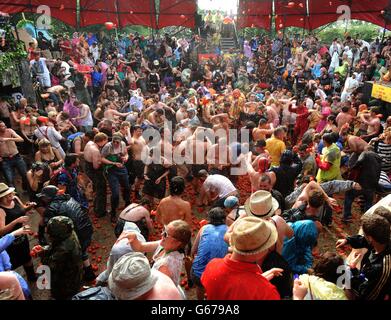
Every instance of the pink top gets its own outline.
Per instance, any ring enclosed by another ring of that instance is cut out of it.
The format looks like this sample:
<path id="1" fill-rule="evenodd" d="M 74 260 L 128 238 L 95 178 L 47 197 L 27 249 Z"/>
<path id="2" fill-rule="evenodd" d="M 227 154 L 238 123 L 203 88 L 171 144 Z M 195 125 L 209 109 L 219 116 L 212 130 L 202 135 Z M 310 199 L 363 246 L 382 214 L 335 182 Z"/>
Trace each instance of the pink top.
<path id="1" fill-rule="evenodd" d="M 321 116 L 322 114 L 322 121 L 321 119 L 316 129 L 317 133 L 319 133 L 324 129 L 327 124 L 327 118 L 331 113 L 332 111 L 330 107 L 326 106 L 327 107 L 322 107 Z"/>

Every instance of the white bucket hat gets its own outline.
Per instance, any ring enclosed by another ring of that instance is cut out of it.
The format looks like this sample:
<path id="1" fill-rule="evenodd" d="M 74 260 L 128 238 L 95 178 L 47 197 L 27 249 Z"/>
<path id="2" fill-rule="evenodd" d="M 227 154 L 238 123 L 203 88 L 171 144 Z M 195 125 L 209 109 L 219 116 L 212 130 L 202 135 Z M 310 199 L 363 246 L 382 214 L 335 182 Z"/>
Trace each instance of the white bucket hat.
<path id="1" fill-rule="evenodd" d="M 152 289 L 158 280 L 158 272 L 150 267 L 148 259 L 140 252 L 132 252 L 122 256 L 115 264 L 109 277 L 108 282 L 109 289 L 116 298 L 120 300 L 133 300 L 143 295 Z"/>

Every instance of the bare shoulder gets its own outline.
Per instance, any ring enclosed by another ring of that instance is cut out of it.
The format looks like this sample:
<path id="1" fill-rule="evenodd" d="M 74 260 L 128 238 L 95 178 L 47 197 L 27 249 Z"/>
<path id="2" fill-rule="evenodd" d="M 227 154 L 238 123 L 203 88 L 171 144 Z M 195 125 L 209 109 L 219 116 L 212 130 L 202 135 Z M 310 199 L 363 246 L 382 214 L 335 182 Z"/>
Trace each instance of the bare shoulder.
<path id="1" fill-rule="evenodd" d="M 182 199 L 182 202 L 184 205 L 185 206 L 190 210 L 191 210 L 191 206 L 190 202 Z"/>

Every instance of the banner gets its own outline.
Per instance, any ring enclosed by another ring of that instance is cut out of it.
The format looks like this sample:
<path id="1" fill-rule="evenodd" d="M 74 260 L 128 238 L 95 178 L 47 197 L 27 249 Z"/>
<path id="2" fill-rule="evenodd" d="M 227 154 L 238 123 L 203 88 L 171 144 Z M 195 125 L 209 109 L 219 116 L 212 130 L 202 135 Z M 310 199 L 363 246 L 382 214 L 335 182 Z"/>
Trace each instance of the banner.
<path id="1" fill-rule="evenodd" d="M 372 97 L 385 101 L 391 103 L 391 87 L 386 86 L 378 84 L 373 84 L 372 93 Z"/>

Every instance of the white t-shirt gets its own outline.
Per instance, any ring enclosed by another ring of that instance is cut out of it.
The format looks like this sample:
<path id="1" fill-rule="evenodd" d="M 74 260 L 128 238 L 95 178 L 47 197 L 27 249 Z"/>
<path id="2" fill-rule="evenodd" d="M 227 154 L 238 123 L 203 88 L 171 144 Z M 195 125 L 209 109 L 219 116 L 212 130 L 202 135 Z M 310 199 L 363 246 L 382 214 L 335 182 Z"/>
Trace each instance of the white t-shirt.
<path id="1" fill-rule="evenodd" d="M 84 104 L 83 107 L 87 112 L 87 114 L 86 118 L 80 120 L 80 125 L 83 126 L 93 126 L 93 120 L 91 111 L 89 107 L 89 106 Z"/>
<path id="2" fill-rule="evenodd" d="M 307 98 L 306 101 L 306 106 L 309 110 L 312 109 L 313 109 L 314 105 L 314 101 L 310 98 Z"/>
<path id="3" fill-rule="evenodd" d="M 107 263 L 107 269 L 100 274 L 97 278 L 98 281 L 105 282 L 107 281 L 110 274 L 114 265 L 122 256 L 126 254 L 134 251 L 129 243 L 128 239 L 122 239 L 122 240 L 114 244 L 111 250 Z M 123 231 L 131 231 L 136 233 L 137 239 L 141 242 L 146 242 L 145 238 L 141 234 L 141 232 L 135 223 L 131 222 L 125 222 Z"/>
<path id="4" fill-rule="evenodd" d="M 223 198 L 227 196 L 229 194 L 237 190 L 236 188 L 228 178 L 222 175 L 216 174 L 212 175 L 209 175 L 205 181 L 203 185 L 204 188 L 206 192 L 211 191 L 218 193 L 218 198 Z"/>
<path id="5" fill-rule="evenodd" d="M 34 59 L 30 61 L 30 65 L 31 67 L 35 65 L 36 65 L 38 74 L 42 74 L 49 77 L 50 73 L 47 67 L 46 62 L 46 58 L 39 58 L 39 61 L 37 61 Z"/>
<path id="6" fill-rule="evenodd" d="M 315 93 L 315 96 L 319 96 L 322 100 L 323 101 L 325 101 L 327 98 L 327 96 L 324 91 L 318 88 Z"/>
<path id="7" fill-rule="evenodd" d="M 34 135 L 36 136 L 38 140 L 45 138 L 49 140 L 53 148 L 57 149 L 64 158 L 65 158 L 65 153 L 61 146 L 59 142 L 64 138 L 62 136 L 55 128 L 46 126 L 43 126 L 38 128 L 34 131 Z"/>
<path id="8" fill-rule="evenodd" d="M 64 76 L 69 76 L 71 75 L 70 70 L 70 66 L 67 62 L 63 61 L 62 60 L 61 67 L 62 68 L 66 69 L 64 71 Z"/>

